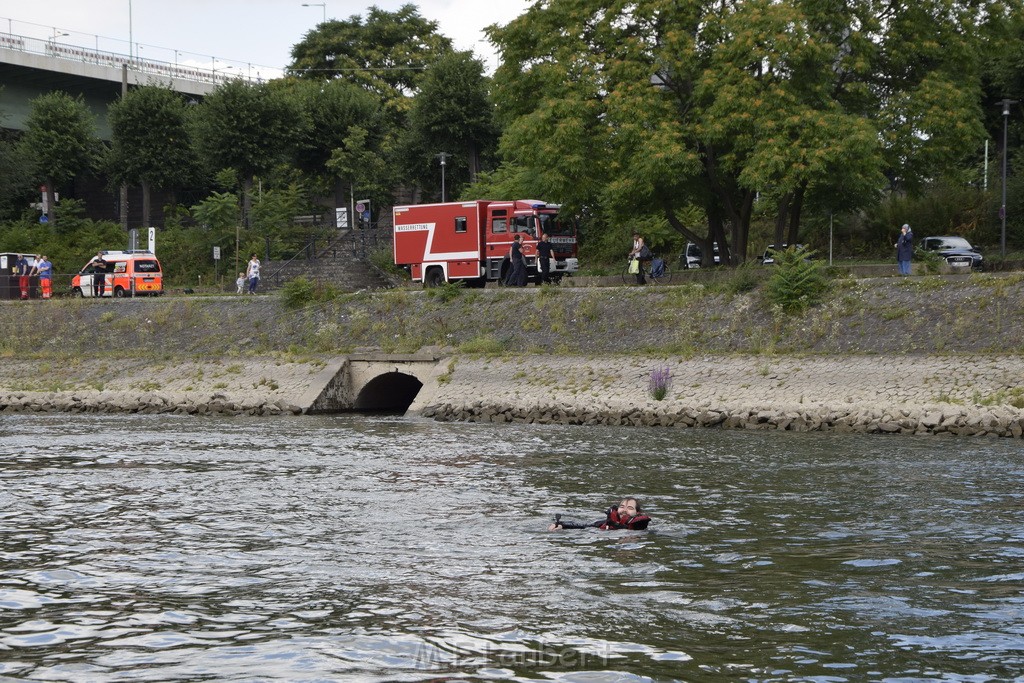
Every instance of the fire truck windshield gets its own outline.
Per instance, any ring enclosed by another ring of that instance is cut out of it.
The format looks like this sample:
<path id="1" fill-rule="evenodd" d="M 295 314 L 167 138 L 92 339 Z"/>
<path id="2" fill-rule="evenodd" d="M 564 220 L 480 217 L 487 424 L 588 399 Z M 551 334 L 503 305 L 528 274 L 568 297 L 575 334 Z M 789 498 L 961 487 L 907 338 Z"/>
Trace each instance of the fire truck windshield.
<path id="1" fill-rule="evenodd" d="M 538 217 L 541 227 L 541 231 L 551 236 L 573 236 L 575 233 L 573 220 L 561 220 L 556 214 L 540 214 Z"/>

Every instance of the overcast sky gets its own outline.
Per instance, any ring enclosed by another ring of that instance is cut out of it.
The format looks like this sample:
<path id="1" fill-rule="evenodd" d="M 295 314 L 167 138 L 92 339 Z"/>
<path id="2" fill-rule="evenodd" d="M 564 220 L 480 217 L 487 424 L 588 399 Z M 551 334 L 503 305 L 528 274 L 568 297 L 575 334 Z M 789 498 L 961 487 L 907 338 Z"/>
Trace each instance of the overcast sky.
<path id="1" fill-rule="evenodd" d="M 0 0 L 0 31 L 40 39 L 47 39 L 109 52 L 129 54 L 129 34 L 140 58 L 209 68 L 216 57 L 218 70 L 231 68 L 273 78 L 290 62 L 290 49 L 324 18 L 346 19 L 353 15 L 365 16 L 368 8 L 374 5 L 393 12 L 410 0 L 380 0 L 366 3 L 361 0 L 325 0 L 326 8 L 314 3 L 303 7 L 303 0 L 35 0 Z M 483 28 L 493 23 L 504 24 L 526 10 L 532 0 L 420 0 L 414 3 L 423 17 L 438 22 L 440 32 L 452 39 L 457 49 L 470 50 L 484 60 L 487 70 L 492 72 L 498 61 L 493 48 L 485 39 Z"/>

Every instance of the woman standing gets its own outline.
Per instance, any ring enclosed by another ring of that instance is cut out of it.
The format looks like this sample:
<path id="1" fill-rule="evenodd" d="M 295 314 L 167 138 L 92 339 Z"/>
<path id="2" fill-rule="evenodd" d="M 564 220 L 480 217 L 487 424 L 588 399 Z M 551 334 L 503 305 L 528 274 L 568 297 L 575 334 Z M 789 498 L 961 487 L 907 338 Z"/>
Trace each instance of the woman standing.
<path id="1" fill-rule="evenodd" d="M 899 274 L 902 276 L 907 276 L 911 274 L 911 261 L 913 253 L 913 235 L 911 230 L 909 224 L 904 224 L 901 229 L 901 233 L 896 244 Z"/>
<path id="2" fill-rule="evenodd" d="M 251 294 L 255 294 L 260 280 L 260 261 L 256 253 L 253 253 L 247 267 L 246 277 L 249 283 L 248 292 Z"/>

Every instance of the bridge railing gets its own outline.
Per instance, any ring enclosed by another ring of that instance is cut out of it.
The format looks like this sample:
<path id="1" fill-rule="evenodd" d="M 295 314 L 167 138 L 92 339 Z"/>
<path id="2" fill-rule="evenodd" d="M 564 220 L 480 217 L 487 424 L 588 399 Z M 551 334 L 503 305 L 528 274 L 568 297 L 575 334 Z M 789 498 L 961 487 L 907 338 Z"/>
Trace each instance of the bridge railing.
<path id="1" fill-rule="evenodd" d="M 0 32 L 0 49 L 6 49 L 71 61 L 115 68 L 121 68 L 125 63 L 131 69 L 137 72 L 172 78 L 217 84 L 238 78 L 254 81 L 263 80 L 242 73 L 240 69 L 231 66 L 221 70 L 178 64 L 82 47 L 76 45 Z"/>

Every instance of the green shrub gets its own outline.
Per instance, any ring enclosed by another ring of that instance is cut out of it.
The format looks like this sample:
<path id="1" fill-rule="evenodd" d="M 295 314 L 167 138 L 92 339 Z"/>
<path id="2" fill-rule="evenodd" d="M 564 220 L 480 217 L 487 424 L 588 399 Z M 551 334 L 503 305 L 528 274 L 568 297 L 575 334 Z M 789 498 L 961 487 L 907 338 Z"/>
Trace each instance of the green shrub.
<path id="1" fill-rule="evenodd" d="M 458 347 L 460 352 L 470 354 L 493 355 L 501 355 L 505 350 L 505 344 L 491 336 L 480 336 L 463 343 Z"/>
<path id="2" fill-rule="evenodd" d="M 765 295 L 771 305 L 780 307 L 786 313 L 802 312 L 819 302 L 827 290 L 829 282 L 822 272 L 822 264 L 811 259 L 815 252 L 791 247 L 784 251 L 775 253 L 775 262 L 772 274 L 766 286 Z"/>
<path id="3" fill-rule="evenodd" d="M 465 285 L 465 281 L 459 280 L 457 281 L 446 281 L 436 287 L 430 288 L 426 290 L 427 296 L 438 299 L 443 303 L 447 303 L 458 297 L 462 292 Z"/>
<path id="4" fill-rule="evenodd" d="M 735 269 L 724 285 L 726 292 L 733 295 L 741 294 L 751 291 L 757 287 L 761 279 L 759 270 L 761 266 L 756 266 L 751 262 L 745 262 Z"/>
<path id="5" fill-rule="evenodd" d="M 286 308 L 296 309 L 304 307 L 314 303 L 322 303 L 336 299 L 339 294 L 337 289 L 332 285 L 311 281 L 303 275 L 286 283 L 281 291 Z"/>
<path id="6" fill-rule="evenodd" d="M 918 247 L 914 249 L 914 255 L 923 265 L 926 273 L 931 274 L 935 274 L 939 273 L 944 260 L 937 252 L 925 250 Z"/>

